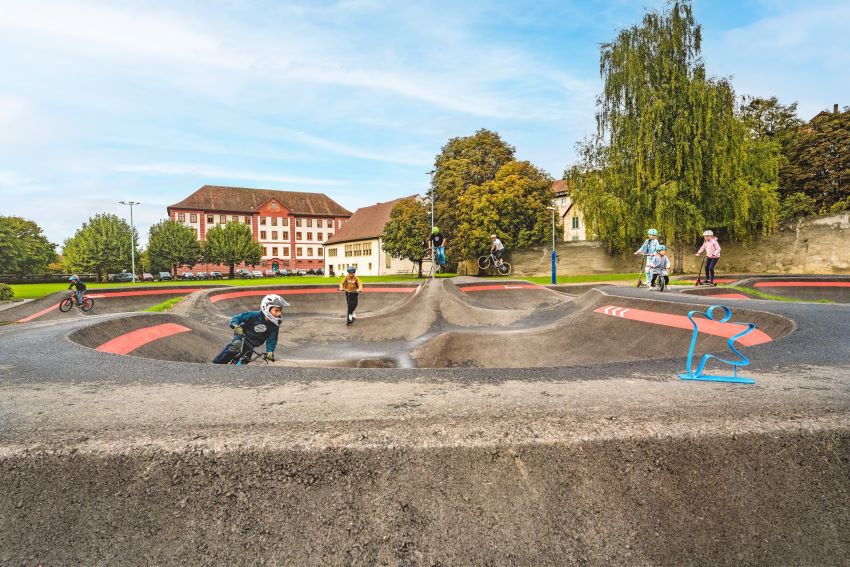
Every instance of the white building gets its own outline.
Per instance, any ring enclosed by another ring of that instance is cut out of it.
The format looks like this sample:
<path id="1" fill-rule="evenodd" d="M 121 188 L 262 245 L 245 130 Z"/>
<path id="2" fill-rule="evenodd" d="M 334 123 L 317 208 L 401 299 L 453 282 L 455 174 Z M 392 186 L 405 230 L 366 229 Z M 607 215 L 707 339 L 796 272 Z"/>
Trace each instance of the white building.
<path id="1" fill-rule="evenodd" d="M 388 221 L 393 207 L 402 200 L 416 198 L 416 195 L 358 209 L 340 228 L 335 234 L 324 243 L 325 274 L 340 276 L 344 274 L 348 266 L 355 266 L 358 275 L 383 275 L 415 272 L 417 265 L 409 260 L 389 257 L 383 250 L 381 236 Z M 427 233 L 423 238 L 427 238 Z"/>
<path id="2" fill-rule="evenodd" d="M 584 220 L 579 209 L 575 205 L 569 193 L 569 185 L 567 180 L 557 180 L 552 184 L 553 200 L 554 207 L 557 207 L 558 213 L 564 228 L 563 241 L 583 241 L 587 239 Z"/>

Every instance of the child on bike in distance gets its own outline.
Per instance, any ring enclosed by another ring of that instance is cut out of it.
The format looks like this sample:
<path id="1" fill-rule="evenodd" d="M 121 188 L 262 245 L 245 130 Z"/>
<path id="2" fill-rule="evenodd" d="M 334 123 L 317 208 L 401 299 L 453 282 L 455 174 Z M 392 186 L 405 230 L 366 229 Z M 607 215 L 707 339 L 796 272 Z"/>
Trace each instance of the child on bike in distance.
<path id="1" fill-rule="evenodd" d="M 356 319 L 354 312 L 358 304 L 358 298 L 359 294 L 362 290 L 362 282 L 355 274 L 356 268 L 350 265 L 347 269 L 347 273 L 343 278 L 339 285 L 339 290 L 345 292 L 347 304 L 347 325 L 352 325 L 354 319 Z"/>
<path id="2" fill-rule="evenodd" d="M 496 234 L 491 234 L 490 237 L 492 242 L 490 252 L 497 260 L 496 266 L 502 265 L 502 258 L 504 254 L 505 248 L 504 246 Z"/>
<path id="3" fill-rule="evenodd" d="M 242 356 L 265 341 L 266 345 L 267 360 L 274 363 L 274 351 L 276 347 L 279 330 L 282 319 L 282 308 L 289 304 L 276 294 L 268 294 L 261 301 L 259 311 L 250 311 L 239 314 L 233 317 L 230 322 L 230 326 L 233 330 L 235 336 L 213 360 L 213 364 L 227 364 L 237 358 Z"/>
<path id="4" fill-rule="evenodd" d="M 444 236 L 438 227 L 434 226 L 432 229 L 432 233 L 429 238 L 428 242 L 429 248 L 433 247 L 435 254 L 435 261 L 438 266 L 444 267 L 446 263 L 445 248 L 447 242 Z"/>
<path id="5" fill-rule="evenodd" d="M 658 277 L 663 279 L 665 286 L 669 285 L 669 277 L 668 272 L 671 264 L 670 260 L 666 255 L 666 245 L 658 245 L 655 255 L 648 261 L 648 265 L 651 275 L 650 287 L 656 287 Z"/>
<path id="6" fill-rule="evenodd" d="M 636 255 L 642 255 L 647 259 L 644 267 L 645 277 L 645 281 L 649 283 L 650 277 L 650 269 L 649 265 L 652 258 L 656 255 L 659 244 L 657 237 L 658 231 L 654 228 L 647 229 L 647 237 L 641 247 L 633 253 Z"/>
<path id="7" fill-rule="evenodd" d="M 704 250 L 706 254 L 706 262 L 705 266 L 706 280 L 706 284 L 714 284 L 715 272 L 715 268 L 720 256 L 721 248 L 716 237 L 710 229 L 703 232 L 704 242 L 696 254 L 697 258 Z"/>
<path id="8" fill-rule="evenodd" d="M 75 275 L 71 275 L 69 278 L 70 284 L 68 288 L 69 289 L 75 288 L 76 304 L 78 308 L 82 308 L 83 302 L 83 296 L 85 291 L 88 287 Z"/>

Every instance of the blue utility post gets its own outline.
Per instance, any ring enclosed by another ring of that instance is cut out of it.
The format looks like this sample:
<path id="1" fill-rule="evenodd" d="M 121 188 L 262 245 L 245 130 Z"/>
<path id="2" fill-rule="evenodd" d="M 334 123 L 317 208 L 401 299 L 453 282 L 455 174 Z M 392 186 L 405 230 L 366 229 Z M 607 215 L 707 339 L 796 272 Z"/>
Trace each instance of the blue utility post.
<path id="1" fill-rule="evenodd" d="M 546 208 L 552 211 L 552 240 L 551 263 L 551 282 L 554 286 L 556 283 L 556 261 L 555 238 L 555 215 L 556 207 L 548 207 Z"/>

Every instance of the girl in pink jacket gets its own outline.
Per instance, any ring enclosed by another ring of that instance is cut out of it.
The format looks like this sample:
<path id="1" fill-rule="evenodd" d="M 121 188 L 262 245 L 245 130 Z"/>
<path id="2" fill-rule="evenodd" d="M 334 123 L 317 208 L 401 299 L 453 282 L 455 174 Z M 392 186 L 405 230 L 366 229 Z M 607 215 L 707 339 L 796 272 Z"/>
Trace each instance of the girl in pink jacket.
<path id="1" fill-rule="evenodd" d="M 705 267 L 707 279 L 705 283 L 714 285 L 715 267 L 719 260 L 721 248 L 715 236 L 711 230 L 706 230 L 703 232 L 704 242 L 696 254 L 698 257 L 704 250 L 706 254 L 706 263 Z"/>

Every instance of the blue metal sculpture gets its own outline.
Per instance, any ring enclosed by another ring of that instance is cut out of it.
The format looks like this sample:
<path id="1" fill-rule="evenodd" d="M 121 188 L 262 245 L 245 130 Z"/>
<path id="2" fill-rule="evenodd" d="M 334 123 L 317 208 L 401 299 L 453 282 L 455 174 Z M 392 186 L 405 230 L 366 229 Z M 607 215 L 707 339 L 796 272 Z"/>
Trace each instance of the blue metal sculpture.
<path id="1" fill-rule="evenodd" d="M 702 315 L 710 320 L 723 323 L 729 321 L 732 315 L 731 309 L 722 305 L 713 305 L 706 311 L 690 311 L 687 316 L 693 325 L 693 330 L 685 372 L 678 375 L 681 379 L 686 380 L 709 381 L 754 384 L 755 380 L 737 376 L 737 367 L 749 365 L 749 359 L 735 347 L 735 341 L 755 330 L 755 325 L 751 323 L 739 323 L 748 327 L 742 331 L 729 338 L 727 344 L 730 350 L 738 356 L 740 360 L 728 360 L 709 353 L 703 355 L 697 368 L 693 370 L 693 359 L 698 333 L 698 325 L 694 319 L 694 315 Z M 733 376 L 708 375 L 703 373 L 706 363 L 712 358 L 732 366 L 733 370 Z M 716 308 L 723 308 L 724 316 L 719 320 L 715 319 L 713 313 Z"/>

